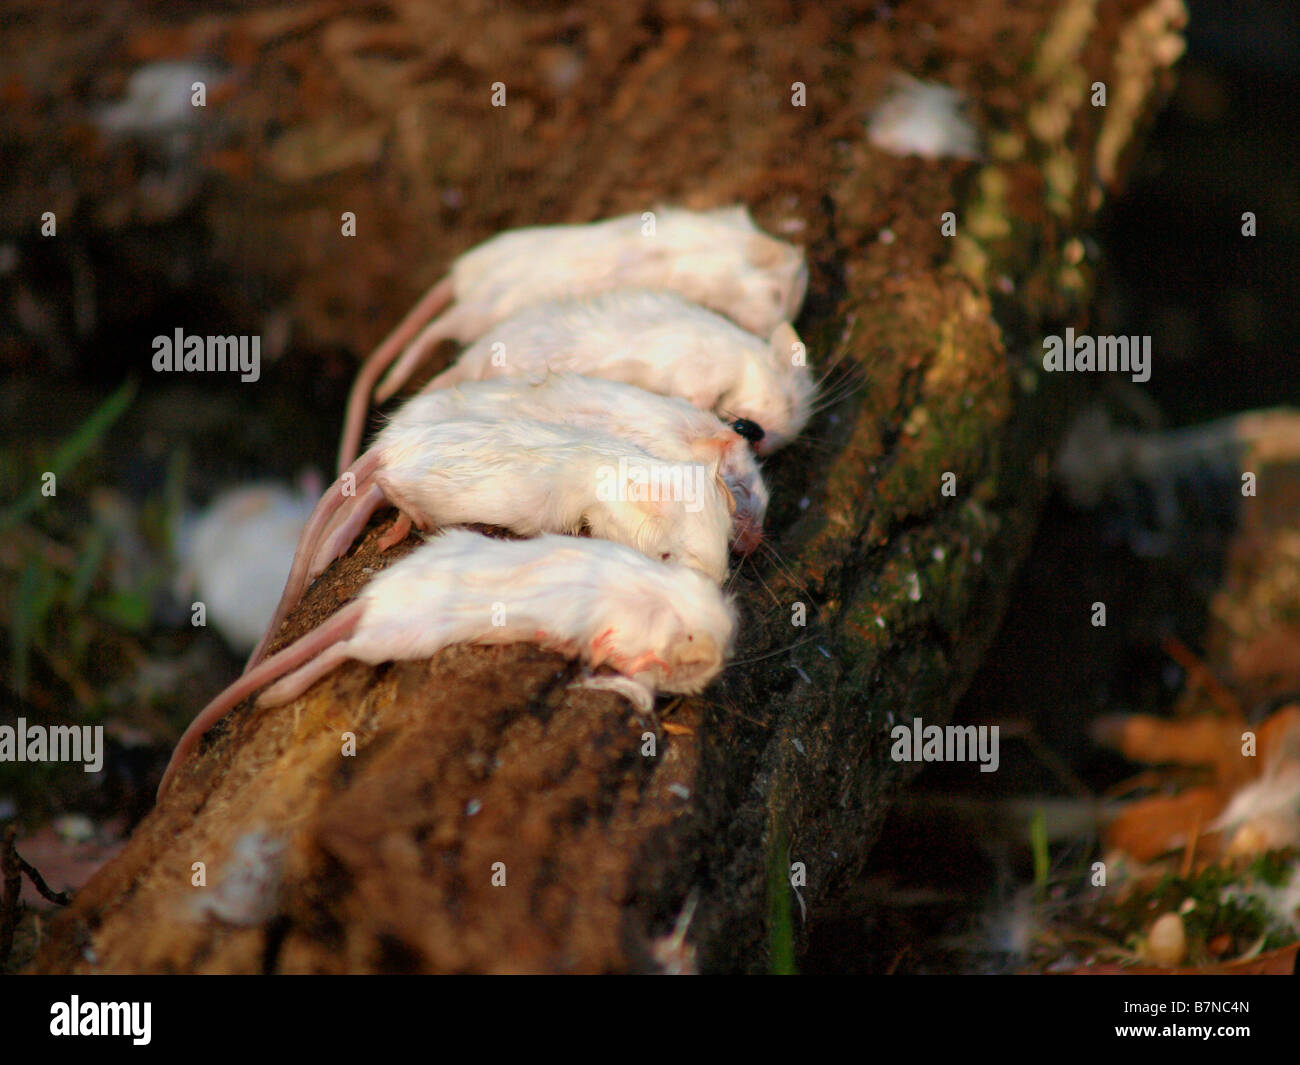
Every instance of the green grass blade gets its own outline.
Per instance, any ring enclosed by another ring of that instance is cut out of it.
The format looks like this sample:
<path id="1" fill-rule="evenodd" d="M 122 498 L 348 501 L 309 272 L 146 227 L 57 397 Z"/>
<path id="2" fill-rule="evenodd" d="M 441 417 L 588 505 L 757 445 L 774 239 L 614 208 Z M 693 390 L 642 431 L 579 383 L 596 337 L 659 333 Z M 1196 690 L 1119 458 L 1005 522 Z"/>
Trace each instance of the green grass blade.
<path id="1" fill-rule="evenodd" d="M 82 461 L 100 442 L 105 434 L 124 412 L 133 400 L 137 387 L 134 380 L 128 380 L 95 410 L 55 452 L 48 465 L 48 471 L 60 478 Z M 8 530 L 34 512 L 46 497 L 42 496 L 41 485 L 37 483 L 21 496 L 17 502 L 0 513 L 0 532 Z"/>

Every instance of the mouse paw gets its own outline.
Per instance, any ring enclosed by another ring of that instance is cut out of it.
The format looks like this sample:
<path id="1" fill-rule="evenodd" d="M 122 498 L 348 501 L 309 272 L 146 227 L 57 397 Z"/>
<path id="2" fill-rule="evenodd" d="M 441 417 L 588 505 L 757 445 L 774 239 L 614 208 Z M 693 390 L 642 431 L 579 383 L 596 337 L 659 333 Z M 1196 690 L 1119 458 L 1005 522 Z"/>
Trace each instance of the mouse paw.
<path id="1" fill-rule="evenodd" d="M 604 675 L 600 676 L 587 676 L 571 685 L 597 690 L 609 690 L 626 697 L 640 712 L 647 713 L 652 711 L 654 703 L 654 693 L 650 688 L 628 677 L 619 675 Z"/>
<path id="2" fill-rule="evenodd" d="M 630 675 L 634 675 L 643 671 L 652 666 L 658 666 L 669 672 L 669 666 L 653 652 L 648 651 L 626 662 L 617 663 L 620 672 Z"/>
<path id="3" fill-rule="evenodd" d="M 389 530 L 377 542 L 378 551 L 383 552 L 400 543 L 407 538 L 412 528 L 412 521 L 405 511 L 401 511 L 397 520 Z"/>
<path id="4" fill-rule="evenodd" d="M 612 651 L 609 645 L 609 640 L 615 630 L 611 627 L 592 639 L 590 646 L 590 664 L 593 668 L 600 665 L 611 656 Z"/>

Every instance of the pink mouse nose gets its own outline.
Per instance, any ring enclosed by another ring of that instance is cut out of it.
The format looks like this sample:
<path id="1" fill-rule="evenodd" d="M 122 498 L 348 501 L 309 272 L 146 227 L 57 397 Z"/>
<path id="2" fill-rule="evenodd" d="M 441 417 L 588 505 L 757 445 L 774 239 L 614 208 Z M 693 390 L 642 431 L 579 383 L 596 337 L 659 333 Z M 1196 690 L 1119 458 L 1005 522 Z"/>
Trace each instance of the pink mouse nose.
<path id="1" fill-rule="evenodd" d="M 746 556 L 758 548 L 762 541 L 762 528 L 750 518 L 742 517 L 736 521 L 732 546 L 736 553 Z"/>

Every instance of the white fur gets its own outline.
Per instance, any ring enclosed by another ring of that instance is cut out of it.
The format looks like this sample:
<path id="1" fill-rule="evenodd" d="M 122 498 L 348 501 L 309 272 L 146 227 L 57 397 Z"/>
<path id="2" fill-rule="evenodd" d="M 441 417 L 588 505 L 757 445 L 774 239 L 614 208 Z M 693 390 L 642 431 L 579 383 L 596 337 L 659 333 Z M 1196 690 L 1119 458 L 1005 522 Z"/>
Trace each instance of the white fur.
<path id="1" fill-rule="evenodd" d="M 525 535 L 578 532 L 585 527 L 595 536 L 627 544 L 661 561 L 682 562 L 721 581 L 725 578 L 734 499 L 719 474 L 720 453 L 706 454 L 707 461 L 669 462 L 621 437 L 576 425 L 514 417 L 470 418 L 428 422 L 413 416 L 394 420 L 380 434 L 374 445 L 326 490 L 304 529 L 278 606 L 246 669 L 256 664 L 279 627 L 314 578 L 350 547 L 370 516 L 386 502 L 398 508 L 421 530 L 456 524 L 491 524 Z M 640 498 L 631 491 L 611 491 L 612 476 L 625 484 L 638 475 L 646 479 L 666 474 L 689 482 L 690 498 Z M 398 526 L 396 540 L 406 535 Z"/>
<path id="2" fill-rule="evenodd" d="M 495 540 L 470 531 L 452 529 L 438 535 L 375 578 L 359 595 L 365 606 L 356 632 L 338 646 L 348 657 L 375 664 L 395 659 L 425 659 L 449 644 L 533 641 L 542 633 L 546 644 L 590 661 L 606 661 L 620 672 L 647 654 L 656 655 L 663 665 L 648 664 L 629 675 L 650 690 L 697 693 L 719 672 L 734 635 L 734 609 L 711 581 L 690 568 L 656 562 L 625 546 L 601 540 L 549 535 L 518 541 Z M 276 689 L 272 687 L 262 698 L 273 705 Z"/>
<path id="3" fill-rule="evenodd" d="M 666 463 L 626 440 L 606 433 L 515 417 L 507 420 L 460 420 L 421 425 L 413 430 L 391 425 L 382 431 L 374 446 L 382 458 L 375 480 L 386 498 L 422 527 L 479 523 L 509 529 L 522 535 L 579 531 L 584 525 L 597 537 L 627 544 L 659 560 L 684 563 L 720 581 L 726 577 L 731 514 L 716 465 Z M 636 470 L 667 471 L 673 464 L 692 477 L 692 490 L 699 488 L 699 499 L 600 499 L 600 493 L 621 460 Z"/>
<path id="4" fill-rule="evenodd" d="M 770 496 L 748 443 L 717 417 L 682 400 L 614 381 L 559 372 L 536 380 L 528 376 L 467 381 L 457 386 L 424 392 L 412 397 L 393 417 L 385 433 L 389 439 L 418 431 L 419 427 L 460 418 L 501 419 L 520 417 L 606 432 L 624 438 L 658 458 L 673 462 L 714 461 L 737 503 L 733 541 L 738 550 L 747 551 L 757 546 Z"/>
<path id="5" fill-rule="evenodd" d="M 704 211 L 662 206 L 655 208 L 653 236 L 639 212 L 587 224 L 524 227 L 501 233 L 458 257 L 451 270 L 456 305 L 457 331 L 445 334 L 466 343 L 525 307 L 578 294 L 592 294 L 617 288 L 667 289 L 728 316 L 751 331 L 767 335 L 779 322 L 796 318 L 806 290 L 807 269 L 800 249 L 761 233 L 743 205 Z"/>
<path id="6" fill-rule="evenodd" d="M 809 420 L 815 387 L 806 358 L 794 363 L 797 335 L 787 321 L 776 324 L 767 340 L 747 332 L 725 318 L 668 291 L 623 290 L 586 298 L 564 299 L 533 306 L 490 328 L 427 387 L 433 390 L 466 381 L 516 375 L 537 377 L 548 371 L 569 372 L 618 381 L 655 393 L 683 398 L 698 408 L 715 411 L 725 419 L 746 418 L 759 424 L 767 434 L 757 449 L 765 455 L 796 437 Z"/>
<path id="7" fill-rule="evenodd" d="M 749 331 L 768 336 L 779 324 L 796 318 L 806 292 L 808 273 L 802 250 L 759 232 L 743 204 L 704 212 L 660 205 L 653 213 L 653 222 L 638 213 L 586 224 L 528 227 L 504 232 L 459 256 L 448 275 L 435 284 L 361 368 L 350 396 L 340 450 L 340 472 L 357 453 L 372 388 L 380 401 L 394 394 L 443 339 L 471 343 L 489 329 L 527 307 L 559 299 L 629 288 L 664 289 L 728 316 Z M 376 390 L 376 382 L 395 358 L 396 363 Z"/>

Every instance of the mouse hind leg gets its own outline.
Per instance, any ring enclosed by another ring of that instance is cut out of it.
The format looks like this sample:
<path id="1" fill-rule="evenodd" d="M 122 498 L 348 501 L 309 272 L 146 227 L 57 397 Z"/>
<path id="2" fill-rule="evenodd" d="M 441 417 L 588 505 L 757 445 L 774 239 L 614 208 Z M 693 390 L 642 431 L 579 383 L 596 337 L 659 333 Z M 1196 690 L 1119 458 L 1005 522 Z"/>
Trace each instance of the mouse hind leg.
<path id="1" fill-rule="evenodd" d="M 388 502 L 379 484 L 371 483 L 348 506 L 343 518 L 316 552 L 309 571 L 309 580 L 319 576 L 333 561 L 343 556 L 355 542 L 373 514 Z"/>

